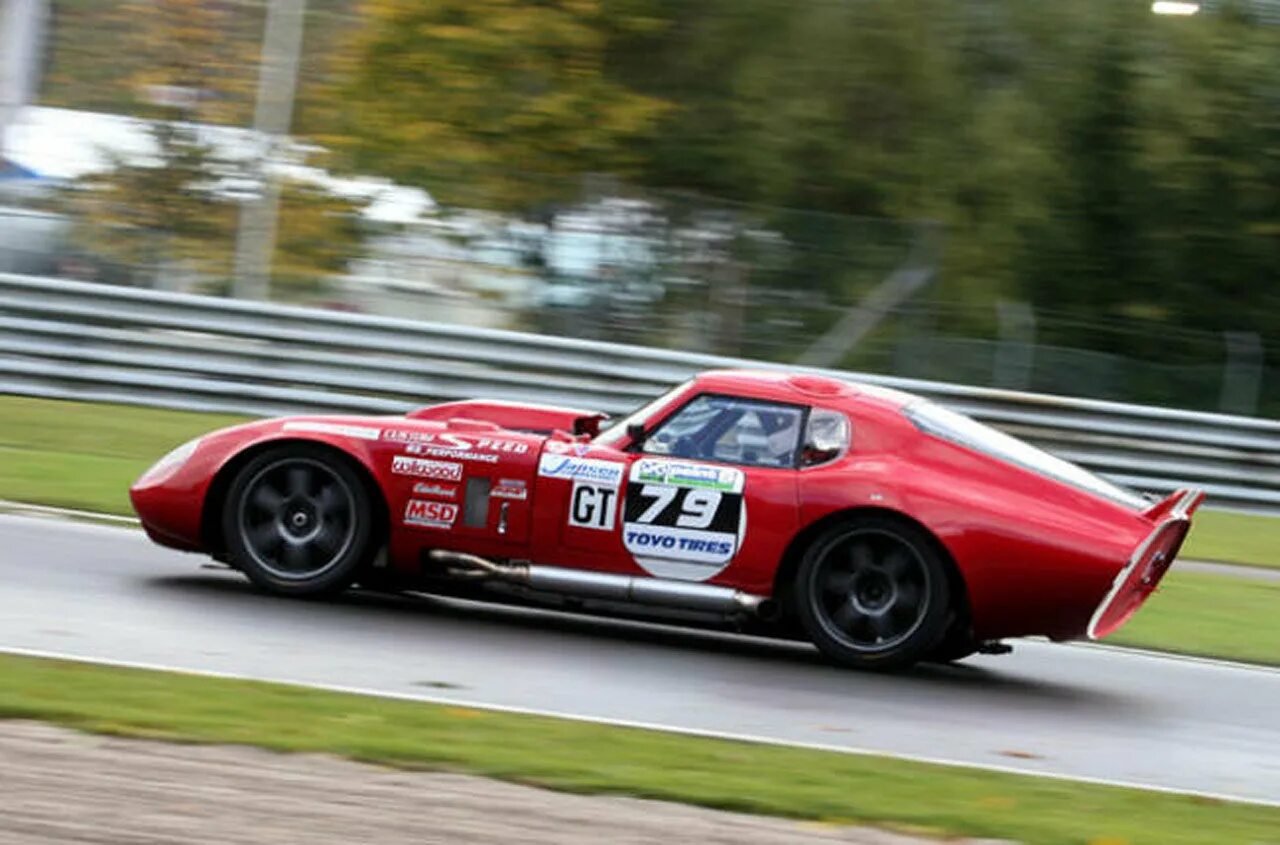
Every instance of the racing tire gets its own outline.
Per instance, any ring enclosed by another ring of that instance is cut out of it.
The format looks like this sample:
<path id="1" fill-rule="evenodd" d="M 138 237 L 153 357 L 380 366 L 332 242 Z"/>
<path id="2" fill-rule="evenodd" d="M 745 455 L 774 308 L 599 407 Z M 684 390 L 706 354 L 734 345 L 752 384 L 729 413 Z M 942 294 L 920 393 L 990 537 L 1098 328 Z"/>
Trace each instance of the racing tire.
<path id="1" fill-rule="evenodd" d="M 303 444 L 289 444 L 269 449 L 253 458 L 237 474 L 229 487 L 222 512 L 222 527 L 226 548 L 235 567 L 243 572 L 259 588 L 278 595 L 301 597 L 329 595 L 346 590 L 371 560 L 374 550 L 374 507 L 364 480 L 347 462 L 326 448 Z"/>
<path id="2" fill-rule="evenodd" d="M 845 666 L 864 669 L 892 670 L 907 667 L 925 658 L 938 645 L 946 631 L 949 618 L 949 588 L 945 561 L 928 535 L 913 524 L 889 516 L 871 515 L 848 520 L 823 532 L 808 547 L 797 570 L 794 597 L 796 615 L 811 641 L 828 659 Z"/>

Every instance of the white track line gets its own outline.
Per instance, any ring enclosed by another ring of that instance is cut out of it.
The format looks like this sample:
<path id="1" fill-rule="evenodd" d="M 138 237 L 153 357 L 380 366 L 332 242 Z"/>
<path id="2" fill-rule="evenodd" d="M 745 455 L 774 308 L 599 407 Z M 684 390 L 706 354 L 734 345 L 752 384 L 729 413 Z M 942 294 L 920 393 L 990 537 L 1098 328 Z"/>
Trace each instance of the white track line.
<path id="1" fill-rule="evenodd" d="M 5 500 L 0 500 L 0 513 L 9 512 L 24 515 L 31 515 L 57 517 L 82 520 L 88 520 L 140 527 L 140 521 L 135 517 L 110 514 L 81 510 L 34 504 Z"/>
<path id="2" fill-rule="evenodd" d="M 1071 648 L 1107 652 L 1123 656 L 1175 662 L 1197 664 L 1229 671 L 1247 671 L 1265 674 L 1280 674 L 1280 667 L 1256 663 L 1239 662 L 1221 658 L 1177 653 L 1102 642 L 1072 641 L 1059 644 Z M 1014 640 L 1012 644 L 1016 645 L 1018 641 Z"/>
<path id="3" fill-rule="evenodd" d="M 493 704 L 426 694 L 388 692 L 348 686 L 308 682 L 285 678 L 195 669 L 169 665 L 101 658 L 62 652 L 6 647 L 0 646 L 0 653 L 27 657 L 73 661 L 122 668 L 167 672 L 193 676 L 231 680 L 267 682 L 373 698 L 445 705 L 494 712 L 559 719 L 623 728 L 654 731 L 694 737 L 880 758 L 958 768 L 974 769 L 1012 775 L 1037 777 L 1051 780 L 1139 790 L 1171 795 L 1280 808 L 1280 800 L 1260 799 L 1113 779 L 1067 775 L 1050 771 L 965 761 L 864 748 L 774 739 L 757 735 L 715 731 L 622 719 L 592 716 L 561 711 Z"/>

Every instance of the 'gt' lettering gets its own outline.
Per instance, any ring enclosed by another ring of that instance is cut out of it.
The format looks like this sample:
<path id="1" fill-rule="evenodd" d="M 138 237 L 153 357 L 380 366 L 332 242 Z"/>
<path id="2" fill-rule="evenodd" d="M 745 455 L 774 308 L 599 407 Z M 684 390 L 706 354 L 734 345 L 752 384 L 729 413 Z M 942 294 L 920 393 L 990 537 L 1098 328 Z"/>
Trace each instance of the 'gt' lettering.
<path id="1" fill-rule="evenodd" d="M 615 522 L 616 488 L 600 486 L 588 483 L 576 482 L 571 496 L 569 522 L 572 526 L 603 530 L 612 530 Z"/>

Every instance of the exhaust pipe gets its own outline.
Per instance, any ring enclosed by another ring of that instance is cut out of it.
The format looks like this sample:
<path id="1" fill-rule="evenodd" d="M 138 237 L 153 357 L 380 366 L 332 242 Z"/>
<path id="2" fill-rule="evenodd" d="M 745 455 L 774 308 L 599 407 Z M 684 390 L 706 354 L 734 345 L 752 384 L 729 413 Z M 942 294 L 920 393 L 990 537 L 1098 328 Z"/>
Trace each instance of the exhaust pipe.
<path id="1" fill-rule="evenodd" d="M 537 590 L 574 596 L 731 615 L 744 613 L 768 619 L 776 615 L 776 603 L 768 597 L 746 593 L 732 588 L 666 579 L 584 571 L 525 563 L 500 563 L 466 553 L 434 549 L 428 554 L 432 560 L 449 565 L 449 574 L 475 580 L 492 579 L 524 586 Z"/>

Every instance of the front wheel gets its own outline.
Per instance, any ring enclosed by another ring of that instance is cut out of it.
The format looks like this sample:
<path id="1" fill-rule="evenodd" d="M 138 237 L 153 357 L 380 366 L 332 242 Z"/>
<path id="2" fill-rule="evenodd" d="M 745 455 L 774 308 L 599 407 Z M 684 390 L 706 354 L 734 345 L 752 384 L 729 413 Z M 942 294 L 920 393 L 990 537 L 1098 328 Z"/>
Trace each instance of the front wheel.
<path id="1" fill-rule="evenodd" d="M 795 594 L 796 613 L 813 643 L 834 662 L 859 668 L 897 669 L 917 662 L 935 647 L 944 634 L 948 618 L 949 590 L 944 561 L 924 530 L 902 520 L 877 515 L 857 518 L 824 531 L 808 548 L 798 570 Z"/>
<path id="2" fill-rule="evenodd" d="M 289 444 L 265 451 L 243 467 L 232 482 L 223 511 L 224 540 L 233 563 L 259 587 L 280 595 L 311 596 L 338 592 L 348 587 L 371 556 L 373 510 L 368 492 L 361 478 L 344 460 L 325 449 L 303 444 Z"/>

